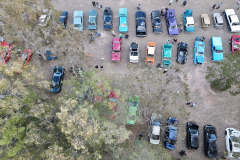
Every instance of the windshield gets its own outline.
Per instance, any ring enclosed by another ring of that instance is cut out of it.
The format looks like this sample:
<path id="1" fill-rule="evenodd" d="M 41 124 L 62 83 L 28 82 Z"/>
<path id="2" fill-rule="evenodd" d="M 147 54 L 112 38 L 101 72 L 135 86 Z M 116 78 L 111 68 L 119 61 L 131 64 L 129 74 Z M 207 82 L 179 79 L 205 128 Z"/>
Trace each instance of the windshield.
<path id="1" fill-rule="evenodd" d="M 222 53 L 224 51 L 222 50 L 218 50 L 214 47 L 215 52 L 218 53 Z"/>
<path id="2" fill-rule="evenodd" d="M 240 45 L 237 45 L 233 40 L 233 47 L 236 48 L 240 48 Z"/>
<path id="3" fill-rule="evenodd" d="M 232 26 L 235 26 L 240 24 L 238 22 L 234 22 L 233 24 L 232 22 Z"/>
<path id="4" fill-rule="evenodd" d="M 155 140 L 159 140 L 159 137 L 161 136 L 157 135 L 152 135 L 152 139 Z"/>
<path id="5" fill-rule="evenodd" d="M 131 56 L 138 56 L 138 52 L 131 52 Z"/>
<path id="6" fill-rule="evenodd" d="M 74 27 L 80 27 L 80 24 L 74 24 Z"/>
<path id="7" fill-rule="evenodd" d="M 181 50 L 179 53 L 180 56 L 186 56 L 186 50 Z"/>
<path id="8" fill-rule="evenodd" d="M 120 24 L 121 27 L 126 27 L 127 25 L 125 22 L 124 24 Z"/>
<path id="9" fill-rule="evenodd" d="M 96 23 L 89 23 L 89 25 L 96 25 Z"/>
<path id="10" fill-rule="evenodd" d="M 198 134 L 198 130 L 194 129 L 190 129 L 190 133 L 192 134 L 196 134 L 197 135 Z"/>
<path id="11" fill-rule="evenodd" d="M 177 25 L 172 25 L 171 24 L 170 29 L 177 29 Z"/>

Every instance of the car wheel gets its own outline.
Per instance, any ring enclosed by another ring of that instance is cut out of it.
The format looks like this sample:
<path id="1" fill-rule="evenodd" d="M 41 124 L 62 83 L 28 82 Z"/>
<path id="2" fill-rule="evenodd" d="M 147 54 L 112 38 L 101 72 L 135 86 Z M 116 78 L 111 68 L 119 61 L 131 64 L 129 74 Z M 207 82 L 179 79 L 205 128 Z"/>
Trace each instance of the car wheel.
<path id="1" fill-rule="evenodd" d="M 225 131 L 225 135 L 227 135 L 227 131 Z"/>

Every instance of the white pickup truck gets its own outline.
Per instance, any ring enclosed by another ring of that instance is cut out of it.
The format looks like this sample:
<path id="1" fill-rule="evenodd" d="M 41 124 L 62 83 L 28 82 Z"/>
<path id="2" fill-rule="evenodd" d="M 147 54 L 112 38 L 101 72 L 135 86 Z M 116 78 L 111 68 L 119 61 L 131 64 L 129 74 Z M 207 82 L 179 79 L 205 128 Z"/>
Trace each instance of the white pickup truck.
<path id="1" fill-rule="evenodd" d="M 228 29 L 229 27 L 230 32 L 240 32 L 240 28 L 238 16 L 236 15 L 233 9 L 226 9 L 224 14 L 225 14 L 226 19 L 228 24 Z"/>

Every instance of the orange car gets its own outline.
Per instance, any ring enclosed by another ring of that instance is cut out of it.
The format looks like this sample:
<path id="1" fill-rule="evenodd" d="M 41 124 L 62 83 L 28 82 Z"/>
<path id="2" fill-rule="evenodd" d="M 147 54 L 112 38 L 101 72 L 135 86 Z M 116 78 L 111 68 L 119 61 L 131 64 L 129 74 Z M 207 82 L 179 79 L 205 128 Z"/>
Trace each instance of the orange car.
<path id="1" fill-rule="evenodd" d="M 154 61 L 155 51 L 155 43 L 153 42 L 148 42 L 146 50 L 146 58 L 145 63 L 149 65 L 154 65 Z"/>

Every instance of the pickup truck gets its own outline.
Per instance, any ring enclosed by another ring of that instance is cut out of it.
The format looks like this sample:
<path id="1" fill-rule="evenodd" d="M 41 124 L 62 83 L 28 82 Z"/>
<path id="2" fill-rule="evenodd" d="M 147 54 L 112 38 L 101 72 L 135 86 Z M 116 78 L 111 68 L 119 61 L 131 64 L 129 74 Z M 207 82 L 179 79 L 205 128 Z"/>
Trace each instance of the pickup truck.
<path id="1" fill-rule="evenodd" d="M 211 41 L 210 45 L 211 43 L 212 55 L 212 60 L 215 61 L 222 61 L 223 59 L 223 52 L 222 41 L 221 37 L 211 37 Z"/>
<path id="2" fill-rule="evenodd" d="M 120 38 L 113 38 L 112 41 L 112 50 L 111 57 L 111 61 L 116 62 L 120 62 L 121 60 L 121 53 L 122 39 Z"/>
<path id="3" fill-rule="evenodd" d="M 162 66 L 165 67 L 170 67 L 171 63 L 171 56 L 172 48 L 172 44 L 164 44 L 162 50 Z"/>
<path id="4" fill-rule="evenodd" d="M 183 16 L 185 31 L 188 32 L 195 32 L 195 28 L 194 24 L 193 13 L 192 15 L 193 10 L 191 9 L 187 9 L 184 13 L 183 11 Z"/>
<path id="5" fill-rule="evenodd" d="M 137 63 L 139 60 L 139 45 L 134 42 L 133 41 L 130 47 L 130 54 L 129 55 L 131 64 L 132 63 Z"/>
<path id="6" fill-rule="evenodd" d="M 141 37 L 145 37 L 147 32 L 146 27 L 146 16 L 145 12 L 141 11 L 137 11 L 136 14 L 136 36 Z"/>

